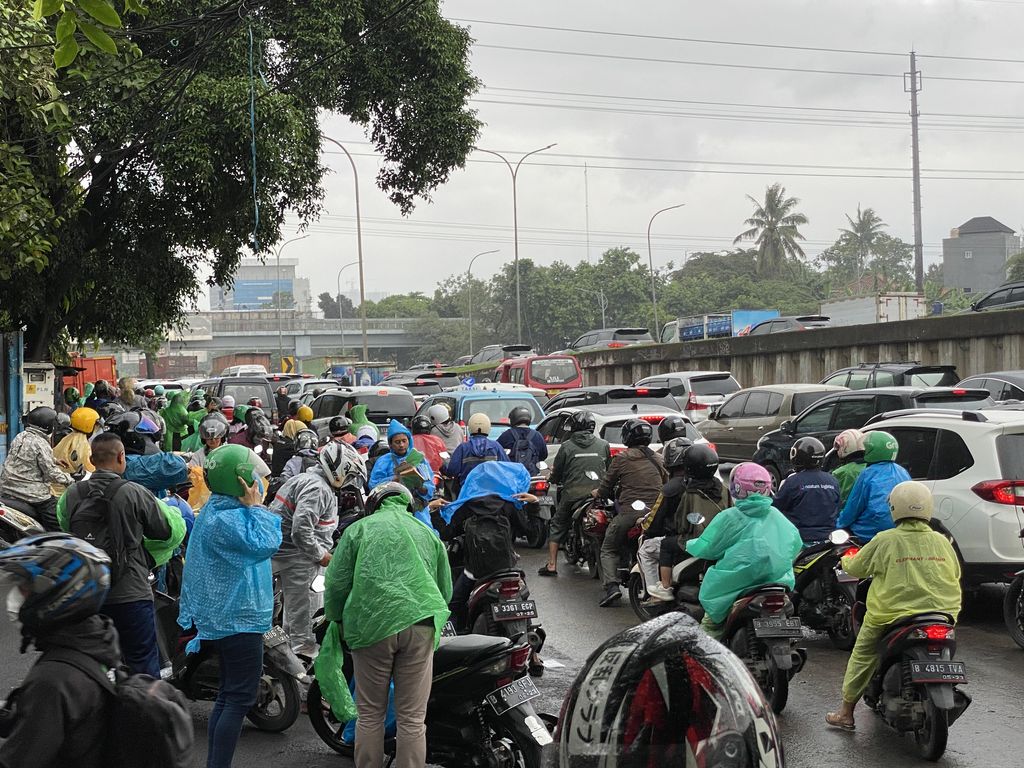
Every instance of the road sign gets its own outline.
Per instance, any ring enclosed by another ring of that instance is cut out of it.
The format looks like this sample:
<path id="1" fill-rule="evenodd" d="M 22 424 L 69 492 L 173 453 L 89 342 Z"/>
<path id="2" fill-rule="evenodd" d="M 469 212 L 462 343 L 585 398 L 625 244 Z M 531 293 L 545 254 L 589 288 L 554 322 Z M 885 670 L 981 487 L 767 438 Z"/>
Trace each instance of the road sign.
<path id="1" fill-rule="evenodd" d="M 295 372 L 295 358 L 292 356 L 286 356 L 281 358 L 281 369 L 282 373 L 290 374 Z"/>

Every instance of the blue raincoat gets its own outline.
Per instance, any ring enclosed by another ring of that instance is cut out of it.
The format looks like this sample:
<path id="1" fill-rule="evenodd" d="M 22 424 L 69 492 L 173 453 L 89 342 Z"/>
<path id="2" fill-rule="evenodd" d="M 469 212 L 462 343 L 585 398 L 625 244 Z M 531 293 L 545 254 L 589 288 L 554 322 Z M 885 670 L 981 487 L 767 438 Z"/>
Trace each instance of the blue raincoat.
<path id="1" fill-rule="evenodd" d="M 369 480 L 369 485 L 371 489 L 378 485 L 392 480 L 395 474 L 396 468 L 406 457 L 396 455 L 393 451 L 379 457 L 374 463 Z M 428 462 L 424 459 L 416 468 L 417 472 L 424 478 L 424 486 L 417 495 L 424 501 L 429 501 L 434 495 L 433 473 Z M 412 432 L 397 420 L 392 420 L 389 425 L 388 432 L 388 440 L 389 444 L 397 434 L 405 434 L 409 440 L 409 450 L 413 450 Z M 429 515 L 424 510 L 415 515 L 429 526 Z"/>
<path id="2" fill-rule="evenodd" d="M 850 529 L 854 536 L 863 543 L 870 541 L 873 537 L 882 531 L 892 529 L 894 525 L 888 503 L 889 494 L 897 484 L 911 479 L 910 474 L 901 466 L 889 460 L 868 465 L 858 476 L 837 521 L 837 527 Z"/>
<path id="3" fill-rule="evenodd" d="M 127 480 L 140 484 L 160 499 L 165 496 L 168 490 L 182 484 L 188 480 L 188 466 L 183 458 L 172 453 L 161 452 L 147 455 L 126 455 L 126 468 L 123 477 Z"/>
<path id="4" fill-rule="evenodd" d="M 524 503 L 513 498 L 517 494 L 529 492 L 531 477 L 529 472 L 522 464 L 511 462 L 486 462 L 476 466 L 468 475 L 466 481 L 461 488 L 456 500 L 442 508 L 441 515 L 445 522 L 449 523 L 461 506 L 472 499 L 490 496 L 498 496 L 515 504 L 520 510 Z"/>

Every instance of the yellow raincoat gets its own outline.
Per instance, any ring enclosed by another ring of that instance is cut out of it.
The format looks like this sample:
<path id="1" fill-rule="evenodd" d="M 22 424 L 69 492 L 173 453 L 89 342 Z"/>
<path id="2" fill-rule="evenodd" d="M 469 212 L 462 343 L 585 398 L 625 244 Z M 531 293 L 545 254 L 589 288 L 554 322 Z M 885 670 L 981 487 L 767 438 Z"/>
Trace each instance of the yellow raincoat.
<path id="1" fill-rule="evenodd" d="M 90 474 L 96 470 L 91 461 L 91 449 L 88 436 L 81 432 L 73 431 L 58 442 L 53 451 L 54 458 L 59 467 L 70 474 L 76 474 L 83 469 Z M 51 489 L 54 496 L 61 497 L 68 486 L 52 484 Z"/>

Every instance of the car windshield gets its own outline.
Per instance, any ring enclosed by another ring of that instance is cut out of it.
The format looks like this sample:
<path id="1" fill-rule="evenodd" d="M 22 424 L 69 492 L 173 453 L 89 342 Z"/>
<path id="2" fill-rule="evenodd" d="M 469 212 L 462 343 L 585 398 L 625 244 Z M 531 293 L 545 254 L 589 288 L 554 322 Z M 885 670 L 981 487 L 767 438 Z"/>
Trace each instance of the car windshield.
<path id="1" fill-rule="evenodd" d="M 564 384 L 574 381 L 578 376 L 575 362 L 567 358 L 555 358 L 557 359 L 535 360 L 530 362 L 530 379 L 547 385 Z"/>
<path id="2" fill-rule="evenodd" d="M 623 330 L 614 332 L 614 339 L 622 341 L 653 341 L 653 338 L 648 331 L 632 330 Z"/>
<path id="3" fill-rule="evenodd" d="M 399 382 L 394 385 L 406 389 L 416 395 L 428 395 L 437 394 L 442 391 L 441 385 L 436 381 L 417 381 L 413 382 Z"/>
<path id="4" fill-rule="evenodd" d="M 1024 433 L 999 435 L 996 439 L 996 449 L 1000 467 L 1000 477 L 1004 479 L 1024 479 Z"/>
<path id="5" fill-rule="evenodd" d="M 697 395 L 725 395 L 730 394 L 739 390 L 740 386 L 730 374 L 721 376 L 694 378 L 690 379 L 690 388 L 693 393 Z"/>
<path id="6" fill-rule="evenodd" d="M 269 385 L 263 385 L 255 383 L 239 383 L 224 381 L 222 396 L 229 395 L 233 397 L 237 405 L 246 404 L 253 398 L 258 398 L 265 409 L 268 409 L 271 405 L 268 400 Z"/>
<path id="7" fill-rule="evenodd" d="M 629 417 L 629 419 L 624 419 L 607 423 L 601 431 L 601 437 L 605 440 L 611 443 L 622 443 L 622 438 L 621 436 L 622 428 L 626 421 L 635 417 Z M 687 422 L 685 426 L 686 430 L 685 437 L 695 442 L 703 437 L 691 423 Z"/>
<path id="8" fill-rule="evenodd" d="M 531 398 L 491 398 L 487 399 L 469 399 L 463 402 L 463 420 L 468 421 L 469 417 L 480 412 L 487 416 L 493 424 L 500 424 L 507 425 L 509 421 L 509 414 L 515 407 L 527 407 L 532 413 L 531 424 L 538 424 L 543 418 L 543 414 L 538 404 Z"/>
<path id="9" fill-rule="evenodd" d="M 905 375 L 905 384 L 911 386 L 921 386 L 925 387 L 940 386 L 949 386 L 955 384 L 957 380 L 955 372 L 950 369 L 919 369 Z"/>

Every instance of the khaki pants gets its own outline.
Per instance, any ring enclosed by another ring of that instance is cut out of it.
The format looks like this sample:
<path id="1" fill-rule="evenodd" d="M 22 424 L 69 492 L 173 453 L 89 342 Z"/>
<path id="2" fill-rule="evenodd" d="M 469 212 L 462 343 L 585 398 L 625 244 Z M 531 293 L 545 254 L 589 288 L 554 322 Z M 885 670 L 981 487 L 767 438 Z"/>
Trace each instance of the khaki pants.
<path id="1" fill-rule="evenodd" d="M 384 723 L 389 694 L 389 685 L 393 676 L 395 689 L 394 701 L 397 724 L 397 739 L 395 768 L 423 768 L 426 760 L 426 733 L 425 718 L 432 678 L 434 643 L 434 625 L 416 624 L 370 646 L 352 651 L 355 677 L 355 698 L 359 715 L 356 723 L 355 768 L 382 768 L 384 761 Z"/>
<path id="2" fill-rule="evenodd" d="M 856 703 L 864 694 L 879 664 L 877 646 L 886 626 L 872 623 L 868 614 L 860 628 L 854 647 L 849 658 L 844 678 L 842 692 L 844 703 Z"/>
<path id="3" fill-rule="evenodd" d="M 646 539 L 640 546 L 638 552 L 638 562 L 644 577 L 645 584 L 649 587 L 660 582 L 659 560 L 662 542 L 665 537 L 654 537 L 656 538 Z"/>

